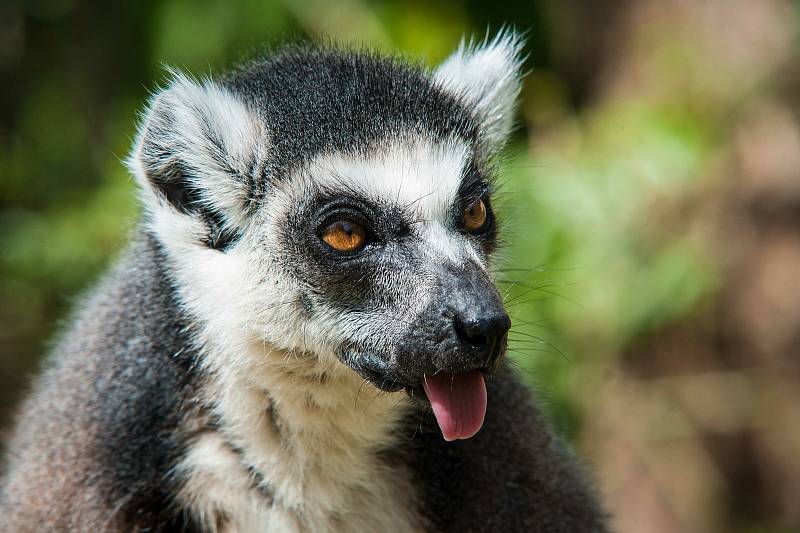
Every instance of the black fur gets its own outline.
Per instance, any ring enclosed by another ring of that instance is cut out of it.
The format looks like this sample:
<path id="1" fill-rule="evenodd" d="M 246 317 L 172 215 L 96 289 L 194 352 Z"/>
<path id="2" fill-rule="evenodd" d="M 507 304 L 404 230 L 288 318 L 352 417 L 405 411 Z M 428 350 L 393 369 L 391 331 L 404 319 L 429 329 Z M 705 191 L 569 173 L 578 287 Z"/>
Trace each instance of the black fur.
<path id="1" fill-rule="evenodd" d="M 184 318 L 166 270 L 168 262 L 152 237 L 146 236 L 131 249 L 135 266 L 124 269 L 126 276 L 132 276 L 117 290 L 118 311 L 103 317 L 102 327 L 107 328 L 104 338 L 115 339 L 104 350 L 115 355 L 107 370 L 97 377 L 92 397 L 96 404 L 96 452 L 107 481 L 106 493 L 111 503 L 129 499 L 121 510 L 127 522 L 143 529 L 178 530 L 193 526 L 185 521 L 189 515 L 174 507 L 172 499 L 182 480 L 171 477 L 170 472 L 180 459 L 193 435 L 183 422 L 189 414 L 195 415 L 201 407 L 196 397 L 200 377 L 190 332 L 190 321 Z M 132 320 L 127 309 L 140 310 Z"/>
<path id="2" fill-rule="evenodd" d="M 444 441 L 438 428 L 427 410 L 423 407 L 408 421 L 400 447 L 394 453 L 413 471 L 414 485 L 420 488 L 418 496 L 422 513 L 438 532 L 494 532 L 599 533 L 606 531 L 606 519 L 586 483 L 586 476 L 560 439 L 553 434 L 533 403 L 529 391 L 509 368 L 505 366 L 486 381 L 489 401 L 483 429 L 472 438 L 448 443 Z"/>
<path id="3" fill-rule="evenodd" d="M 370 53 L 298 46 L 282 51 L 278 55 L 246 65 L 223 82 L 259 112 L 269 129 L 272 158 L 267 169 L 268 180 L 280 180 L 317 154 L 327 150 L 346 152 L 365 147 L 384 138 L 402 134 L 427 135 L 436 140 L 453 135 L 473 144 L 477 137 L 477 125 L 471 113 L 455 98 L 432 84 L 429 75 L 421 68 L 399 60 Z"/>

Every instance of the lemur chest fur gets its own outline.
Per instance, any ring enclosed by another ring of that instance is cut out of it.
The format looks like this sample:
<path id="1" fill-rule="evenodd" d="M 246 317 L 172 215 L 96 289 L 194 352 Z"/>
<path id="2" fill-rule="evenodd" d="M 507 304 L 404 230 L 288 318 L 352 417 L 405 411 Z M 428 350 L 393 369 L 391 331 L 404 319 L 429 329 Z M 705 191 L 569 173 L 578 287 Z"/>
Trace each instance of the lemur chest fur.
<path id="1" fill-rule="evenodd" d="M 308 357 L 267 350 L 258 365 L 247 365 L 249 370 L 221 366 L 213 369 L 207 393 L 216 427 L 203 432 L 194 440 L 178 470 L 186 481 L 180 498 L 210 530 L 231 532 L 270 531 L 421 531 L 413 504 L 413 492 L 407 471 L 382 461 L 381 452 L 393 444 L 393 435 L 407 413 L 407 400 L 400 394 L 381 394 L 350 373 Z"/>

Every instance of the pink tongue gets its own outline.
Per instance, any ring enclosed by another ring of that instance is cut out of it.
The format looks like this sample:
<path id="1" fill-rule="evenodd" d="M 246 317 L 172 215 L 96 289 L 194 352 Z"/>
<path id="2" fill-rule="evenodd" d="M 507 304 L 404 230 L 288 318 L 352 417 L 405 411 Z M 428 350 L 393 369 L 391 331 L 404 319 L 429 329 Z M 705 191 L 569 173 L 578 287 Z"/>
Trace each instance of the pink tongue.
<path id="1" fill-rule="evenodd" d="M 431 405 L 438 424 L 445 440 L 450 441 L 469 438 L 476 434 L 481 428 L 485 417 L 487 401 L 487 394 L 483 376 L 478 370 L 457 374 L 442 372 L 433 375 L 425 375 L 423 381 L 423 386 Z"/>

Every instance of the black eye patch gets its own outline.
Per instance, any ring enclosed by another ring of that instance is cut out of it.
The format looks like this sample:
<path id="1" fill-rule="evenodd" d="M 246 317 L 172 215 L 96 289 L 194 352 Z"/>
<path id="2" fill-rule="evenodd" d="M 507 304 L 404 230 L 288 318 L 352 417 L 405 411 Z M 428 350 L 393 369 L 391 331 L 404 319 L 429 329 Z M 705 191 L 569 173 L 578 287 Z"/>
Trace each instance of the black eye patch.
<path id="1" fill-rule="evenodd" d="M 338 220 L 350 220 L 361 225 L 366 229 L 369 239 L 376 243 L 385 243 L 407 235 L 413 222 L 412 215 L 404 208 L 389 202 L 377 202 L 359 195 L 348 194 L 325 197 L 320 197 L 312 209 L 312 213 L 309 217 L 317 231 Z"/>

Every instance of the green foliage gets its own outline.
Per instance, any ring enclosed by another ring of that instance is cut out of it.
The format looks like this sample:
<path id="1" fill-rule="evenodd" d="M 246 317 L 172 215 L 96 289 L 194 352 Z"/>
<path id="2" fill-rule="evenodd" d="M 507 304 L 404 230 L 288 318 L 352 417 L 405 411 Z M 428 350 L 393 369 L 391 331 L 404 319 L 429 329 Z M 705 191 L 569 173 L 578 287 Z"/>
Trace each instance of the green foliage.
<path id="1" fill-rule="evenodd" d="M 0 136 L 0 219 L 4 229 L 0 237 L 0 296 L 18 306 L 15 314 L 2 314 L 3 326 L 15 349 L 3 357 L 30 359 L 40 354 L 57 318 L 63 315 L 73 297 L 92 281 L 124 243 L 137 214 L 134 188 L 120 161 L 128 149 L 136 118 L 149 91 L 164 80 L 163 64 L 185 69 L 198 75 L 211 74 L 284 38 L 326 34 L 332 38 L 441 61 L 465 34 L 483 35 L 487 24 L 506 22 L 537 30 L 531 37 L 536 67 L 522 100 L 523 119 L 557 123 L 528 148 L 522 135 L 518 136 L 504 166 L 509 246 L 504 263 L 515 270 L 500 273 L 518 324 L 511 343 L 515 358 L 552 400 L 554 416 L 563 418 L 565 431 L 576 432 L 579 411 L 570 392 L 576 378 L 576 362 L 612 359 L 630 339 L 687 312 L 714 283 L 713 268 L 689 239 L 665 228 L 676 221 L 660 220 L 661 206 L 676 201 L 709 161 L 714 124 L 696 119 L 677 104 L 624 100 L 582 111 L 569 108 L 579 90 L 554 58 L 543 57 L 549 27 L 536 8 L 508 10 L 442 2 L 285 1 L 255 2 L 169 0 L 135 7 L 37 3 L 21 10 L 31 38 L 19 48 L 17 62 L 10 65 L 22 80 Z M 77 38 L 73 26 L 96 29 Z"/>
<path id="2" fill-rule="evenodd" d="M 508 188 L 514 190 L 509 270 L 503 276 L 509 280 L 508 301 L 523 325 L 513 329 L 512 355 L 551 399 L 552 412 L 567 433 L 576 432 L 580 408 L 575 403 L 576 372 L 601 370 L 604 359 L 616 358 L 632 340 L 690 312 L 701 297 L 715 286 L 715 265 L 705 258 L 703 249 L 689 237 L 681 221 L 667 219 L 708 163 L 712 149 L 704 126 L 685 115 L 632 102 L 618 102 L 594 110 L 569 121 L 525 155 L 507 166 Z M 539 266 L 529 273 L 523 269 Z M 549 330 L 541 326 L 543 317 Z"/>

